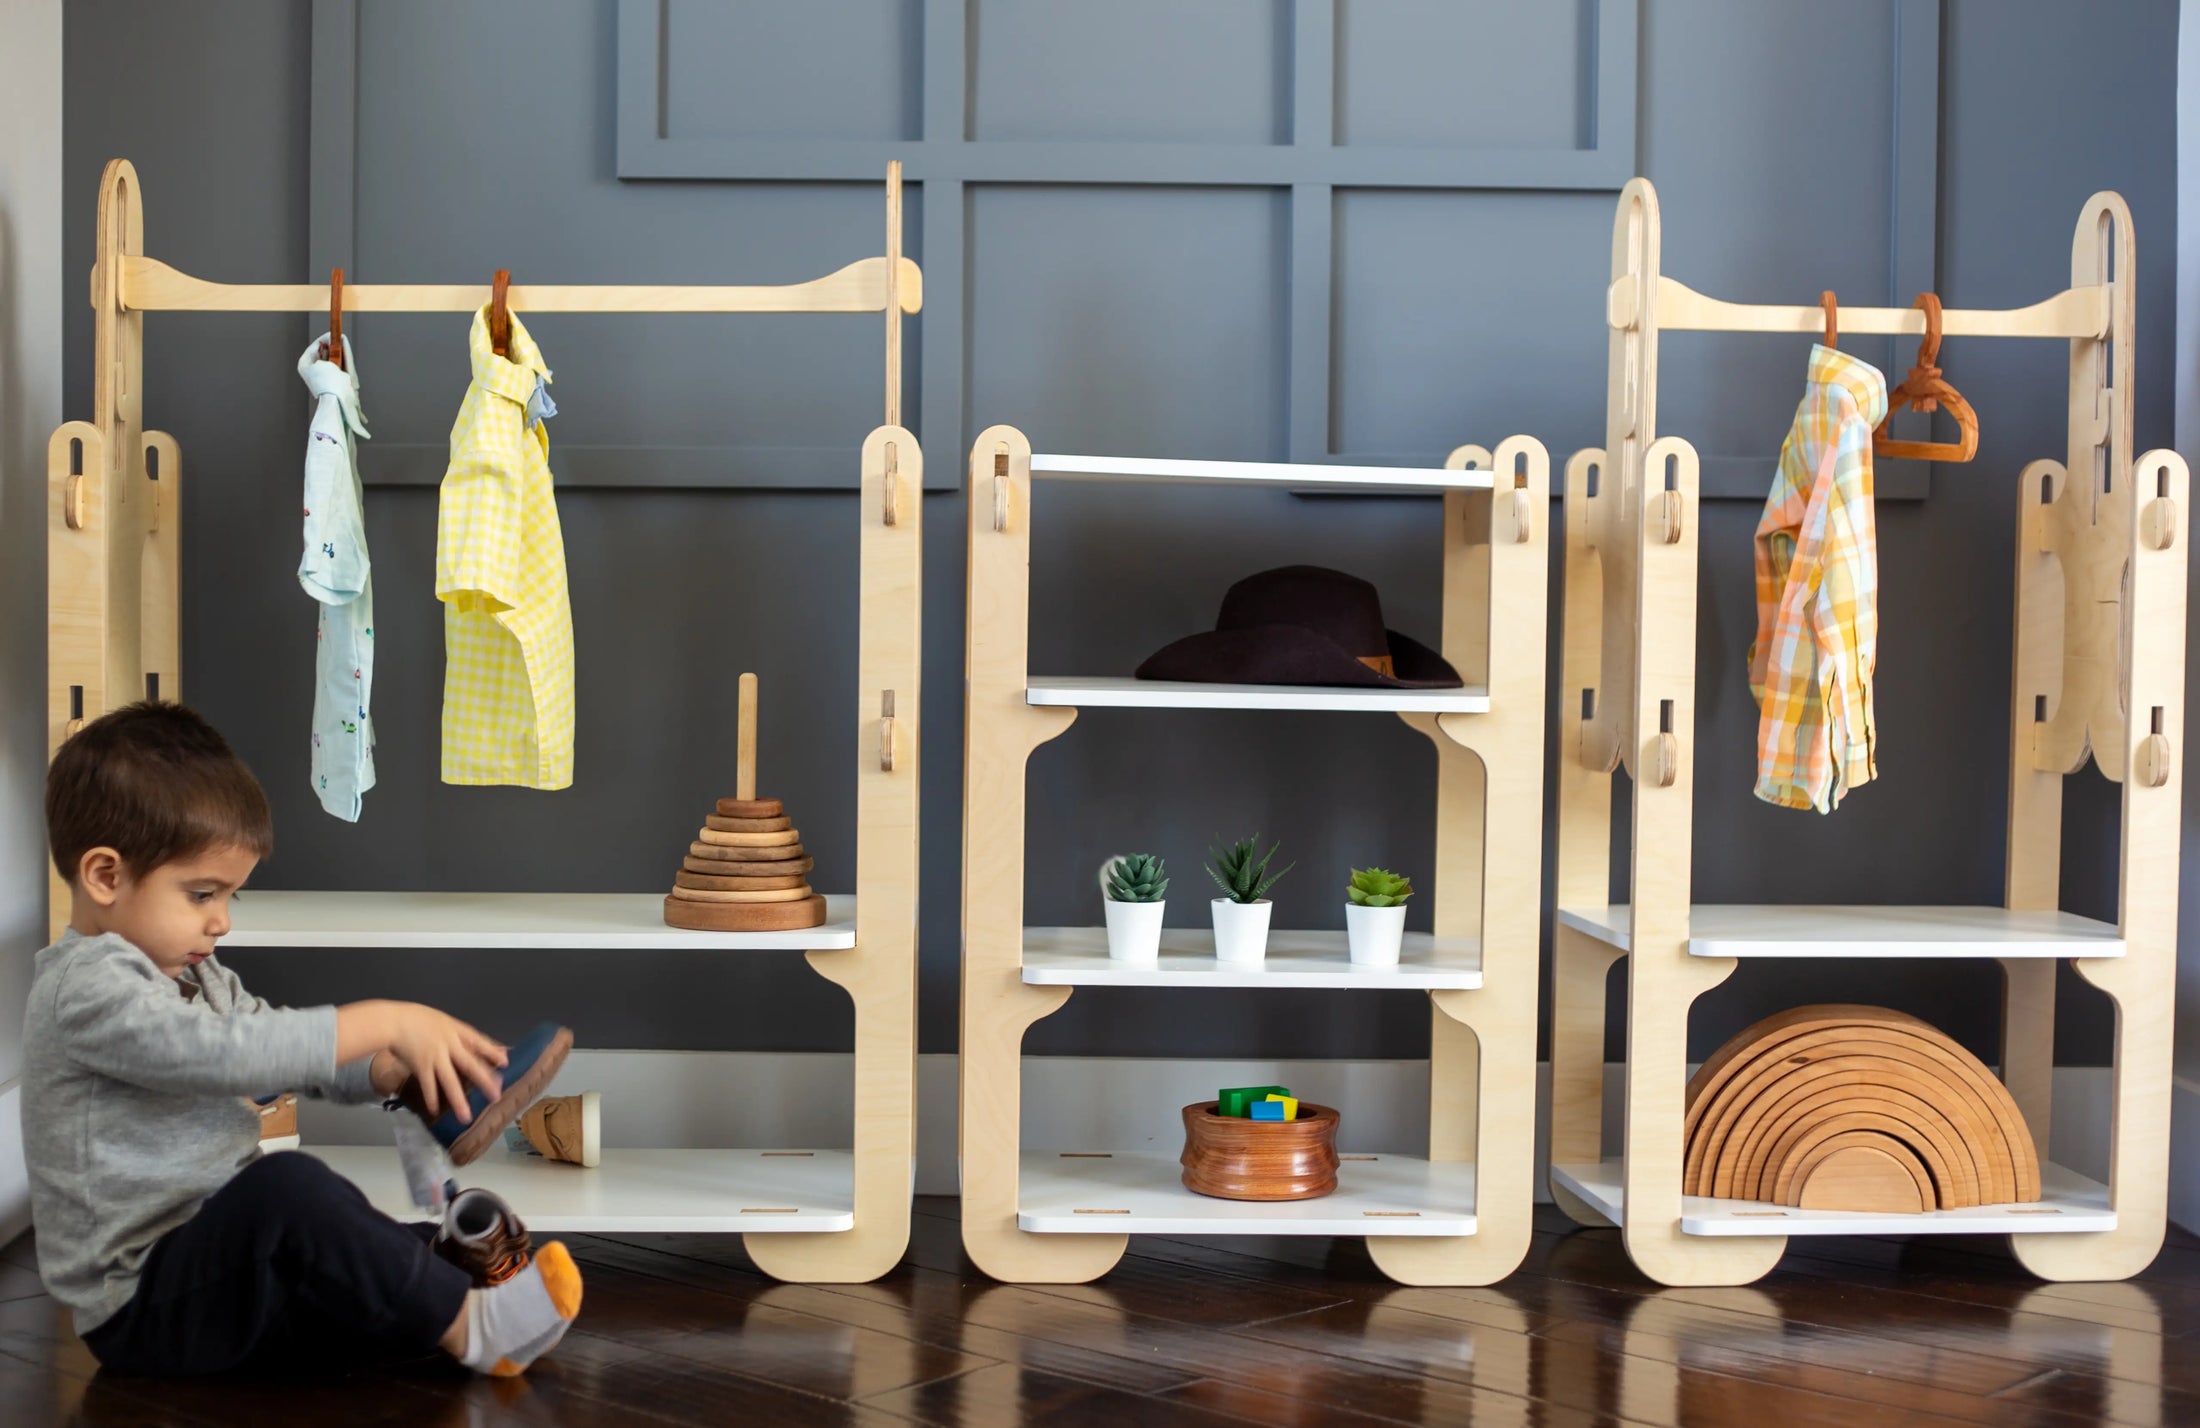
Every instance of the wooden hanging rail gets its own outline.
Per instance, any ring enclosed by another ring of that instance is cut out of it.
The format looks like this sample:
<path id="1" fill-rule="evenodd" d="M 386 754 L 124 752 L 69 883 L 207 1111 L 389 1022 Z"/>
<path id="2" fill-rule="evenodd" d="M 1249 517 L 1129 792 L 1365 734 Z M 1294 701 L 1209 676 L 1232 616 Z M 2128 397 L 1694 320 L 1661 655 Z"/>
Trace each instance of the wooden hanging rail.
<path id="1" fill-rule="evenodd" d="M 888 259 L 875 255 L 804 283 L 770 286 L 584 285 L 512 285 L 508 291 L 512 309 L 529 316 L 542 313 L 703 312 L 885 312 L 888 304 Z M 323 284 L 229 284 L 194 277 L 156 259 L 135 255 L 122 258 L 121 301 L 126 311 L 190 310 L 203 311 L 318 312 L 327 309 L 331 291 Z M 359 284 L 346 282 L 341 293 L 345 312 L 473 312 L 490 299 L 488 284 Z M 900 311 L 911 314 L 922 310 L 922 275 L 917 263 L 900 258 Z"/>
<path id="2" fill-rule="evenodd" d="M 2112 284 L 2072 287 L 2042 302 L 2013 310 L 1945 308 L 1942 319 L 1942 335 L 2098 339 L 2109 331 L 2114 288 Z M 1804 334 L 1821 333 L 1826 318 L 1820 306 L 1739 304 L 1707 296 L 1672 278 L 1659 275 L 1656 290 L 1656 325 L 1663 330 L 1705 330 Z M 1850 307 L 1839 307 L 1839 327 L 1844 334 L 1925 334 L 1924 314 L 1913 307 Z M 1608 325 L 1623 330 L 1632 329 L 1638 321 L 1636 276 L 1621 275 L 1608 288 Z"/>

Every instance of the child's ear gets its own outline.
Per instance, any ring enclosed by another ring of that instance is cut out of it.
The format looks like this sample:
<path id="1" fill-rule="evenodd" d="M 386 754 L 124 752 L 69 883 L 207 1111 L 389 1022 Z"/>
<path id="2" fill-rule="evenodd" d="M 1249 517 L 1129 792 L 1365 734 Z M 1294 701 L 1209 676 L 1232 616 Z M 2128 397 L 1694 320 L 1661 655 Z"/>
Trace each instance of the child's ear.
<path id="1" fill-rule="evenodd" d="M 95 903 L 103 907 L 112 906 L 116 901 L 125 876 L 122 860 L 114 848 L 101 846 L 86 851 L 79 860 L 77 884 Z"/>

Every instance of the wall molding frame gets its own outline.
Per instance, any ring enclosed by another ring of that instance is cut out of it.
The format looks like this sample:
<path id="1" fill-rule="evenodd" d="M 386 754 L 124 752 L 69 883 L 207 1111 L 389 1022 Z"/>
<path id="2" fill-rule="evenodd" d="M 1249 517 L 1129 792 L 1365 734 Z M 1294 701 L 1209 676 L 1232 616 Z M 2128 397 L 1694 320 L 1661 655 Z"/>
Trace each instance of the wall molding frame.
<path id="1" fill-rule="evenodd" d="M 1267 188 L 1288 194 L 1286 460 L 1385 465 L 1440 465 L 1443 451 L 1340 451 L 1334 442 L 1334 228 L 1339 190 L 1616 192 L 1638 169 L 1640 0 L 1583 0 L 1581 145 L 1570 149 L 1336 144 L 1339 8 L 1350 0 L 1293 0 L 1281 22 L 1289 27 L 1288 140 L 1271 144 L 1084 140 L 997 140 L 972 138 L 973 0 L 914 0 L 921 10 L 921 89 L 914 136 L 885 140 L 668 136 L 665 123 L 669 0 L 620 0 L 616 20 L 615 172 L 622 181 L 875 183 L 892 157 L 921 191 L 921 231 L 912 247 L 927 271 L 909 426 L 943 450 L 961 452 L 974 429 L 967 394 L 971 277 L 966 233 L 972 188 L 999 185 Z M 1936 285 L 1941 0 L 1896 0 L 1888 41 L 1893 83 L 1888 287 L 1862 300 L 1899 305 Z M 359 0 L 312 0 L 308 255 L 312 272 L 340 265 L 358 279 L 356 243 Z M 561 446 L 561 487 L 846 490 L 857 478 L 848 453 L 835 447 Z M 442 444 L 383 442 L 362 451 L 363 477 L 372 485 L 434 485 L 442 475 Z M 1702 452 L 1704 496 L 1760 500 L 1777 452 Z M 1881 499 L 1921 499 L 1930 493 L 1929 464 L 1885 461 L 1876 474 Z M 929 462 L 928 487 L 958 489 L 960 461 Z M 1875 355 L 1892 377 L 1908 366 L 1890 338 Z"/>
<path id="2" fill-rule="evenodd" d="M 921 397 L 910 425 L 920 436 L 960 453 L 973 433 L 965 393 L 969 279 L 965 230 L 971 186 L 1028 184 L 1268 188 L 1289 193 L 1287 460 L 1440 466 L 1445 452 L 1344 453 L 1331 441 L 1333 230 L 1337 189 L 1618 191 L 1636 170 L 1639 0 L 1584 0 L 1582 144 L 1573 149 L 1336 144 L 1334 131 L 1339 0 L 1294 0 L 1283 22 L 1290 27 L 1289 140 L 1270 144 L 1082 140 L 1008 141 L 971 138 L 972 0 L 922 0 L 921 133 L 900 139 L 827 140 L 668 137 L 663 92 L 669 8 L 665 0 L 621 0 L 618 16 L 618 177 L 629 180 L 873 182 L 894 157 L 923 192 L 921 246 L 927 291 L 922 321 Z M 929 462 L 929 485 L 959 487 L 959 462 Z"/>

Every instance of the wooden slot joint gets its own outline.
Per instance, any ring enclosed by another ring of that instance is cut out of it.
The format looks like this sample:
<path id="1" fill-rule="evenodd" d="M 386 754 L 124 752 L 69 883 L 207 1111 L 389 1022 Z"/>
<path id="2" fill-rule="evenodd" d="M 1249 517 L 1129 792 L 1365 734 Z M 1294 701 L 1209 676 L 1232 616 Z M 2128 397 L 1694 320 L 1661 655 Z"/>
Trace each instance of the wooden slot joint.
<path id="1" fill-rule="evenodd" d="M 1681 494 L 1678 490 L 1666 490 L 1655 495 L 1651 506 L 1652 526 L 1661 542 L 1668 545 L 1679 544 L 1683 534 L 1683 510 Z"/>
<path id="2" fill-rule="evenodd" d="M 72 421 L 58 426 L 49 441 L 48 456 L 49 479 L 61 480 L 61 515 L 64 526 L 71 531 L 86 531 L 93 522 L 92 501 L 93 484 L 105 470 L 104 434 L 94 422 Z"/>
<path id="3" fill-rule="evenodd" d="M 1679 776 L 1681 757 L 1680 743 L 1672 727 L 1674 715 L 1674 701 L 1667 699 L 1659 702 L 1659 730 L 1648 742 L 1646 769 L 1648 781 L 1655 787 L 1668 788 L 1675 786 Z"/>
<path id="4" fill-rule="evenodd" d="M 2141 510 L 2141 538 L 2149 550 L 2164 551 L 2172 547 L 2175 540 L 2177 521 L 2177 506 L 2174 498 L 2165 495 L 2151 498 Z"/>
<path id="5" fill-rule="evenodd" d="M 1530 493 L 1525 484 L 1525 477 L 1518 477 L 1516 486 L 1508 493 L 1514 544 L 1529 544 L 1532 535 L 1533 507 Z"/>
<path id="6" fill-rule="evenodd" d="M 2141 785 L 2148 788 L 2162 788 L 2168 783 L 2172 764 L 2172 750 L 2167 736 L 2158 732 L 2149 734 L 2140 741 L 2136 753 L 2136 765 Z"/>
<path id="7" fill-rule="evenodd" d="M 999 443 L 994 458 L 992 501 L 992 527 L 997 532 L 1006 532 L 1008 528 L 1010 497 L 1009 455 L 1006 443 Z"/>
<path id="8" fill-rule="evenodd" d="M 1630 331 L 1637 327 L 1639 310 L 1638 282 L 1634 274 L 1628 273 L 1614 278 L 1608 288 L 1607 301 L 1607 325 L 1615 330 Z"/>
<path id="9" fill-rule="evenodd" d="M 880 767 L 882 772 L 891 773 L 895 770 L 897 732 L 896 707 L 896 691 L 889 689 L 882 692 L 880 726 Z"/>
<path id="10" fill-rule="evenodd" d="M 882 524 L 890 528 L 897 526 L 899 521 L 898 443 L 888 442 L 885 446 L 883 481 Z"/>

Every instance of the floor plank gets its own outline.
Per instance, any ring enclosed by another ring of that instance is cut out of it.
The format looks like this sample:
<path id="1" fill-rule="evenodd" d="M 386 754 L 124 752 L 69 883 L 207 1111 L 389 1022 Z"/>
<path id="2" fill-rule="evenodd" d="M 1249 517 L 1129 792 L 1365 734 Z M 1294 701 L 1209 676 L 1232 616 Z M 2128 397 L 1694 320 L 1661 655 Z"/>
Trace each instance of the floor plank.
<path id="1" fill-rule="evenodd" d="M 1159 1425 L 1163 1428 L 1481 1423 L 1668 1428 L 2125 1424 L 2143 1428 L 2200 1421 L 2200 1244 L 2179 1231 L 2150 1270 L 2126 1285 L 2041 1285 L 1993 1241 L 1811 1240 L 1755 1286 L 1664 1290 L 1637 1274 L 1613 1231 L 1578 1229 L 1546 1210 L 1521 1270 L 1495 1287 L 1412 1289 L 1383 1278 L 1358 1240 L 1135 1238 L 1117 1269 L 1091 1285 L 1012 1286 L 987 1281 L 962 1254 L 954 1200 L 921 1198 L 904 1263 L 872 1285 L 781 1285 L 756 1269 L 736 1236 L 569 1235 L 587 1285 L 583 1317 L 561 1348 L 522 1379 L 490 1382 L 435 1361 L 337 1375 L 168 1382 L 105 1375 L 38 1281 L 28 1238 L 0 1248 L 0 1423 L 194 1427 L 279 1421 L 325 1427 L 784 1424 L 800 1428 L 896 1428 L 900 1425 Z"/>

